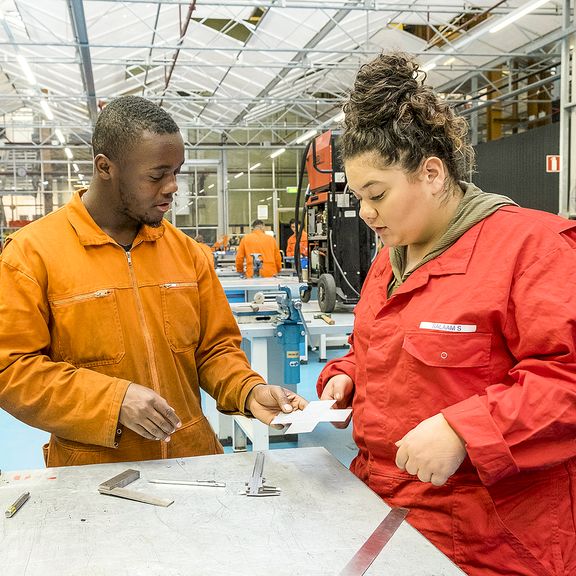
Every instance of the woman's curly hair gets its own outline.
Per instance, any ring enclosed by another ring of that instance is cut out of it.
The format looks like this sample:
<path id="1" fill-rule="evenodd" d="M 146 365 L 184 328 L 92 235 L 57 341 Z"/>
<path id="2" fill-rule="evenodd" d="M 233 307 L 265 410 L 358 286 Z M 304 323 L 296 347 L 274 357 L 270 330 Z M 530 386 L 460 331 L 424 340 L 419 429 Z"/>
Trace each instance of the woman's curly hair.
<path id="1" fill-rule="evenodd" d="M 464 118 L 457 116 L 449 105 L 436 94 L 431 87 L 424 85 L 426 75 L 419 71 L 419 65 L 409 56 L 401 52 L 380 55 L 360 68 L 355 80 L 354 86 L 343 108 L 345 114 L 344 129 L 340 145 L 340 153 L 343 161 L 365 153 L 376 153 L 381 157 L 383 166 L 399 165 L 409 173 L 414 173 L 426 157 L 435 156 L 443 160 L 453 180 L 462 180 L 474 165 L 474 151 L 467 139 L 468 126 Z"/>

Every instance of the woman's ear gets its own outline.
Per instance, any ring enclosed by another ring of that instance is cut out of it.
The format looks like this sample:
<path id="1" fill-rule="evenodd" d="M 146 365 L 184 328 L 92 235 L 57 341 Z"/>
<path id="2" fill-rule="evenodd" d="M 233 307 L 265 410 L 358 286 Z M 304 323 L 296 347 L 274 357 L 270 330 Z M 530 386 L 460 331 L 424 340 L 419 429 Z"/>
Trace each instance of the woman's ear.
<path id="1" fill-rule="evenodd" d="M 425 159 L 423 163 L 421 176 L 426 184 L 432 187 L 433 193 L 443 192 L 447 176 L 446 168 L 442 160 L 434 155 Z"/>

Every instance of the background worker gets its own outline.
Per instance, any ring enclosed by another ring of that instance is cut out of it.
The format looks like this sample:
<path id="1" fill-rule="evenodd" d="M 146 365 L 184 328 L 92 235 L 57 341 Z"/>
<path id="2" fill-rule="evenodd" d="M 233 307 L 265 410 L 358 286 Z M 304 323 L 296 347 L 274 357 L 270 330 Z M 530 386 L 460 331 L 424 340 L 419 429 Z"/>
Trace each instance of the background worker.
<path id="1" fill-rule="evenodd" d="M 142 97 L 126 96 L 110 102 L 100 114 L 93 132 L 94 176 L 88 189 L 77 192 L 66 206 L 28 225 L 8 239 L 0 263 L 0 407 L 27 424 L 53 433 L 44 454 L 48 466 L 119 462 L 221 453 L 223 449 L 201 410 L 200 387 L 214 397 L 221 412 L 250 414 L 268 424 L 280 410 L 289 412 L 306 404 L 304 400 L 279 386 L 268 386 L 250 367 L 240 347 L 241 337 L 217 276 L 197 244 L 163 218 L 177 190 L 177 176 L 184 161 L 184 143 L 176 124 L 164 110 Z"/>
<path id="2" fill-rule="evenodd" d="M 280 252 L 275 240 L 272 236 L 268 236 L 265 232 L 264 221 L 257 219 L 252 224 L 252 231 L 244 236 L 241 240 L 238 249 L 236 257 L 236 270 L 250 278 L 254 276 L 252 254 L 256 253 L 261 255 L 262 265 L 259 272 L 261 277 L 270 277 L 280 273 L 282 266 L 282 261 Z"/>
<path id="3" fill-rule="evenodd" d="M 211 251 L 222 251 L 226 252 L 229 248 L 229 239 L 228 235 L 224 234 L 219 237 L 219 238 L 213 245 L 211 249 L 213 250 Z"/>
<path id="4" fill-rule="evenodd" d="M 322 399 L 337 399 L 337 407 L 353 406 L 354 439 L 360 450 L 350 469 L 391 505 L 411 509 L 406 519 L 471 576 L 565 576 L 576 573 L 576 223 L 545 212 L 523 209 L 506 197 L 483 192 L 463 179 L 473 164 L 473 150 L 466 141 L 467 123 L 424 83 L 415 62 L 403 54 L 381 55 L 360 69 L 345 107 L 344 131 L 340 143 L 348 185 L 361 204 L 360 215 L 386 246 L 375 259 L 357 304 L 350 353 L 326 366 L 317 385 Z"/>
<path id="5" fill-rule="evenodd" d="M 287 239 L 286 256 L 289 257 L 294 257 L 296 238 L 295 219 L 290 219 L 290 227 L 292 231 L 292 235 Z M 300 245 L 300 253 L 301 257 L 308 257 L 308 238 L 307 233 L 303 228 L 301 232 Z"/>
<path id="6" fill-rule="evenodd" d="M 214 266 L 215 262 L 214 261 L 214 255 L 212 249 L 204 242 L 204 238 L 201 234 L 197 234 L 194 239 L 202 250 L 206 256 L 209 262 Z"/>

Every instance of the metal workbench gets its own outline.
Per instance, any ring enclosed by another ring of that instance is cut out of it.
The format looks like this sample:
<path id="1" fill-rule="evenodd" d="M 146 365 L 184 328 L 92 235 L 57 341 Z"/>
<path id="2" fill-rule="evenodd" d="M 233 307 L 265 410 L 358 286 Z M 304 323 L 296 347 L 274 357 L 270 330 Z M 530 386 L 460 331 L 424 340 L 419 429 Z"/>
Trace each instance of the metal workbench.
<path id="1" fill-rule="evenodd" d="M 0 514 L 0 573 L 4 576 L 221 576 L 336 576 L 386 515 L 389 509 L 385 503 L 321 447 L 267 451 L 264 472 L 268 483 L 282 488 L 282 496 L 252 499 L 238 494 L 252 473 L 255 457 L 253 452 L 172 460 L 62 468 L 14 473 L 0 476 L 0 504 L 4 509 L 24 491 L 30 491 L 31 498 L 12 519 Z M 462 576 L 462 572 L 405 521 L 365 574 L 393 576 Z M 141 478 L 128 486 L 132 489 L 175 500 L 167 509 L 99 494 L 97 485 L 129 467 L 140 470 Z M 225 481 L 227 488 L 212 488 L 153 484 L 146 482 L 149 478 Z"/>

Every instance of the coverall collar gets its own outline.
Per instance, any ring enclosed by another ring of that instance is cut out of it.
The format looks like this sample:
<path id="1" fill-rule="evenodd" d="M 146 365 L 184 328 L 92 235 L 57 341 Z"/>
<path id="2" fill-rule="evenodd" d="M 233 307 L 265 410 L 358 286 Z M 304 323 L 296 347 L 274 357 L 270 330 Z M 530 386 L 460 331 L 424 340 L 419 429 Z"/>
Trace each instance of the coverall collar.
<path id="1" fill-rule="evenodd" d="M 75 192 L 71 200 L 65 207 L 69 222 L 75 230 L 82 245 L 101 245 L 116 242 L 97 225 L 82 202 L 81 196 L 88 190 L 84 188 Z M 164 224 L 162 223 L 157 229 L 146 225 L 142 225 L 133 243 L 133 247 L 143 241 L 156 241 L 164 235 Z"/>

